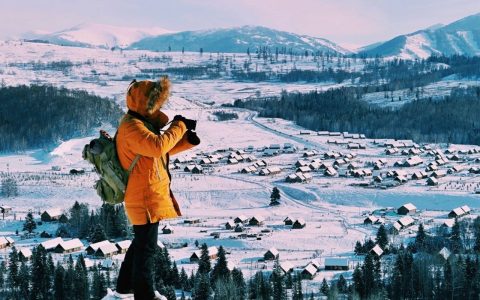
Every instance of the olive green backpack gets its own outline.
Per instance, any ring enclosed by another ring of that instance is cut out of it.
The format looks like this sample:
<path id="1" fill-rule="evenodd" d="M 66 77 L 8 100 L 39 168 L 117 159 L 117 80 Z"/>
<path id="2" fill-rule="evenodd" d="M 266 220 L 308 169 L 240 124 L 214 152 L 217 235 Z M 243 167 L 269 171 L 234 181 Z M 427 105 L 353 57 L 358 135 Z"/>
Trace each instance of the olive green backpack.
<path id="1" fill-rule="evenodd" d="M 94 139 L 90 143 L 85 145 L 82 154 L 83 158 L 91 163 L 95 166 L 95 170 L 100 178 L 96 183 L 95 186 L 97 193 L 105 203 L 113 205 L 121 203 L 124 201 L 125 192 L 129 175 L 138 161 L 141 155 L 136 155 L 136 156 L 127 170 L 124 170 L 120 163 L 117 155 L 115 138 L 111 138 L 109 134 L 101 129 L 99 138 Z"/>

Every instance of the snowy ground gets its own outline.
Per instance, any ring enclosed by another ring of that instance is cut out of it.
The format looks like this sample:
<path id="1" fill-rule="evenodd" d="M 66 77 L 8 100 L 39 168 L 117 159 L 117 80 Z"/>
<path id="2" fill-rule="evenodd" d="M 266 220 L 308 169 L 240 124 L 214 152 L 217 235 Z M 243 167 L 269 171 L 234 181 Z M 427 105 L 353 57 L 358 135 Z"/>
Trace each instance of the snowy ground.
<path id="1" fill-rule="evenodd" d="M 331 87 L 335 84 L 312 84 L 246 83 L 223 80 L 176 80 L 174 84 L 174 92 L 166 110 L 167 115 L 181 114 L 198 120 L 198 134 L 202 142 L 190 155 L 195 153 L 199 159 L 218 150 L 254 148 L 253 156 L 266 161 L 268 165 L 281 167 L 283 172 L 274 176 L 259 176 L 255 174 L 239 174 L 239 170 L 254 163 L 225 164 L 225 158 L 202 175 L 195 175 L 179 170 L 172 170 L 173 179 L 172 186 L 184 213 L 184 218 L 168 221 L 175 229 L 174 235 L 160 235 L 161 240 L 170 245 L 188 241 L 188 247 L 169 251 L 180 265 L 190 271 L 195 265 L 187 261 L 194 250 L 194 240 L 211 245 L 223 245 L 229 253 L 228 259 L 244 270 L 247 278 L 259 270 L 271 268 L 272 263 L 258 262 L 268 248 L 275 247 L 280 251 L 281 260 L 289 260 L 298 268 L 305 266 L 311 259 L 342 256 L 352 258 L 352 267 L 356 259 L 352 256 L 354 244 L 374 235 L 378 227 L 362 225 L 366 214 L 380 208 L 397 207 L 411 201 L 421 210 L 415 217 L 419 221 L 434 219 L 427 228 L 431 229 L 441 224 L 450 210 L 461 205 L 470 205 L 475 216 L 480 208 L 480 195 L 472 194 L 480 185 L 480 176 L 471 174 L 467 170 L 440 178 L 440 186 L 432 188 L 427 186 L 425 180 L 411 181 L 396 188 L 385 190 L 353 186 L 370 182 L 373 178 L 327 177 L 321 172 L 314 172 L 311 183 L 285 183 L 285 176 L 295 172 L 293 164 L 302 157 L 305 148 L 318 150 L 319 154 L 306 159 L 319 159 L 331 163 L 323 158 L 324 152 L 358 153 L 355 161 L 364 167 L 382 158 L 388 162 L 384 171 L 394 170 L 393 162 L 408 158 L 399 154 L 386 156 L 381 141 L 366 139 L 352 141 L 366 143 L 367 149 L 350 151 L 345 145 L 331 143 L 335 141 L 344 141 L 344 137 L 331 137 L 299 134 L 303 129 L 289 121 L 257 118 L 254 112 L 239 109 L 223 108 L 218 104 L 232 103 L 235 99 L 261 95 L 276 95 L 285 89 L 303 91 Z M 173 60 L 167 60 L 169 66 L 201 64 L 210 61 L 209 54 L 188 53 L 184 55 L 136 51 L 113 52 L 108 50 L 75 48 L 26 43 L 0 42 L 0 80 L 9 85 L 37 82 L 90 90 L 100 95 L 111 97 L 123 105 L 125 88 L 130 79 L 125 79 L 123 75 L 134 76 L 147 63 L 141 58 L 171 55 Z M 29 209 L 37 213 L 48 208 L 68 209 L 76 201 L 88 203 L 92 209 L 101 204 L 92 187 L 96 178 L 89 165 L 81 159 L 82 147 L 99 132 L 95 129 L 90 136 L 66 141 L 49 149 L 38 149 L 19 154 L 5 154 L 0 156 L 0 176 L 12 176 L 17 179 L 20 193 L 18 197 L 0 200 L 0 205 L 11 205 L 15 212 L 0 223 L 0 235 L 14 236 L 18 244 L 29 247 L 41 240 L 20 240 L 14 231 L 21 230 L 22 220 Z M 266 218 L 265 225 L 260 228 L 250 227 L 248 233 L 262 234 L 259 238 L 240 238 L 238 233 L 224 229 L 224 223 L 241 214 L 248 216 L 260 215 Z M 67 73 L 32 70 L 21 64 L 34 61 L 49 62 L 64 59 L 79 63 Z M 256 149 L 289 142 L 299 149 L 296 153 L 265 157 Z M 441 168 L 445 170 L 455 165 L 480 166 L 474 159 L 480 158 L 480 154 L 461 155 L 464 161 L 449 163 Z M 296 231 L 281 222 L 287 216 L 306 219 L 307 227 Z M 218 110 L 234 111 L 240 117 L 236 120 L 218 122 L 212 113 Z M 277 207 L 268 207 L 270 192 L 274 185 L 281 190 L 282 204 Z M 442 87 L 463 84 L 452 80 L 425 87 L 425 92 L 433 94 Z M 402 168 L 410 174 L 423 169 L 433 158 L 422 152 L 423 165 L 412 168 Z M 329 272 L 322 271 L 313 281 L 339 276 L 343 271 Z M 400 233 L 395 242 L 400 242 L 412 236 L 412 230 Z M 73 176 L 68 174 L 73 167 L 87 170 L 84 175 Z M 185 218 L 200 218 L 201 224 L 187 225 L 183 223 Z M 449 145 L 457 150 L 475 148 L 467 145 Z M 54 233 L 57 225 L 50 224 L 41 229 Z M 386 217 L 387 224 L 396 221 L 399 217 L 394 214 Z M 369 96 L 368 101 L 374 102 L 383 95 Z M 239 54 L 234 58 L 241 63 L 247 58 Z M 447 145 L 430 145 L 434 148 L 445 150 Z M 220 239 L 211 236 L 211 232 L 220 232 Z M 269 233 L 262 233 L 261 229 L 269 229 Z M 302 67 L 301 61 L 295 67 Z M 113 132 L 113 128 L 103 127 Z M 222 152 L 223 157 L 230 152 Z"/>

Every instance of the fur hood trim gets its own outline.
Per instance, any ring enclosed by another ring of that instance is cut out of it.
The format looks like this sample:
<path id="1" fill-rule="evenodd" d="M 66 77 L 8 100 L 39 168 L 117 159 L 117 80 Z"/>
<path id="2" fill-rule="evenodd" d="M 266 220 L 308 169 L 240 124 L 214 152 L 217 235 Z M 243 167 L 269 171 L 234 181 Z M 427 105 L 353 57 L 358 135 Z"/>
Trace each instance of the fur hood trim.
<path id="1" fill-rule="evenodd" d="M 137 82 L 133 81 L 130 85 L 127 92 L 127 108 L 145 116 L 152 115 L 162 107 L 168 100 L 171 88 L 171 81 L 165 76 L 156 81 L 150 81 L 146 80 Z"/>

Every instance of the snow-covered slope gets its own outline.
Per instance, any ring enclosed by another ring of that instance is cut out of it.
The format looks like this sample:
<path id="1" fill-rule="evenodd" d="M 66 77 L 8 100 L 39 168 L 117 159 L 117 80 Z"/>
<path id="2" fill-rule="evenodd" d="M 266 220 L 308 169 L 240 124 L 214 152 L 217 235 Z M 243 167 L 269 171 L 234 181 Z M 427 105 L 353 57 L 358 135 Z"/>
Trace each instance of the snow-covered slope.
<path id="1" fill-rule="evenodd" d="M 166 51 L 169 47 L 174 51 L 179 51 L 183 49 L 186 51 L 199 51 L 200 48 L 207 52 L 233 52 L 243 53 L 249 48 L 252 53 L 259 47 L 267 46 L 274 52 L 276 47 L 280 51 L 286 48 L 287 53 L 291 49 L 296 52 L 307 51 L 319 51 L 345 54 L 351 52 L 326 39 L 297 34 L 281 31 L 259 26 L 244 26 L 234 28 L 205 30 L 199 31 L 188 31 L 162 35 L 157 37 L 148 37 L 133 44 L 131 48 L 138 49 Z"/>
<path id="2" fill-rule="evenodd" d="M 156 27 L 150 28 L 142 28 L 122 27 L 102 24 L 88 23 L 75 26 L 71 28 L 51 33 L 40 31 L 29 32 L 23 35 L 23 39 L 32 40 L 46 41 L 53 44 L 73 46 L 110 48 L 113 47 L 127 47 L 137 41 L 149 36 L 156 36 L 173 32 L 165 29 Z"/>
<path id="3" fill-rule="evenodd" d="M 475 14 L 462 19 L 445 26 L 436 25 L 429 28 L 405 35 L 401 35 L 378 45 L 364 47 L 362 52 L 369 55 L 396 56 L 409 59 L 424 58 L 434 55 L 448 55 L 459 54 L 471 56 L 480 55 L 480 14 Z"/>

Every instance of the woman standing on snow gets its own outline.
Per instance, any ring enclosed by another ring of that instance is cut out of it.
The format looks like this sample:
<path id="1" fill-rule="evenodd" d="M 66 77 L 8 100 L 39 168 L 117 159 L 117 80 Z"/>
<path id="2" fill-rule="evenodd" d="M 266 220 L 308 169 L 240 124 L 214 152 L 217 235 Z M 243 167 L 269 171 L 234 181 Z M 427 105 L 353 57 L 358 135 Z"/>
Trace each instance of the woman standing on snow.
<path id="1" fill-rule="evenodd" d="M 134 238 L 121 266 L 117 281 L 116 298 L 131 297 L 132 292 L 135 300 L 166 299 L 155 290 L 153 277 L 154 255 L 157 247 L 159 221 L 168 218 L 174 218 L 181 215 L 179 207 L 170 189 L 170 183 L 171 177 L 168 166 L 170 156 L 191 148 L 201 142 L 194 132 L 196 125 L 196 121 L 187 119 L 180 115 L 175 116 L 169 128 L 160 135 L 160 131 L 168 122 L 168 117 L 160 110 L 167 101 L 169 96 L 171 84 L 166 76 L 156 82 L 150 81 L 133 81 L 128 88 L 126 99 L 128 111 L 122 119 L 117 133 L 116 144 L 119 159 L 123 169 L 127 169 L 138 155 L 139 158 L 130 174 L 125 195 L 125 208 L 129 221 L 133 224 Z"/>

